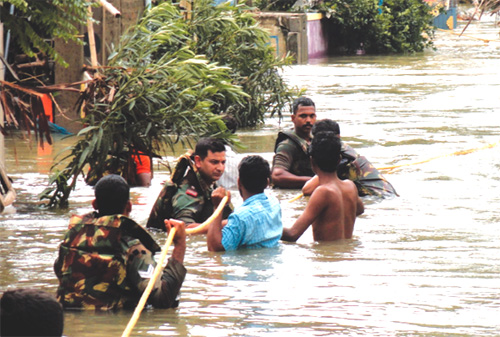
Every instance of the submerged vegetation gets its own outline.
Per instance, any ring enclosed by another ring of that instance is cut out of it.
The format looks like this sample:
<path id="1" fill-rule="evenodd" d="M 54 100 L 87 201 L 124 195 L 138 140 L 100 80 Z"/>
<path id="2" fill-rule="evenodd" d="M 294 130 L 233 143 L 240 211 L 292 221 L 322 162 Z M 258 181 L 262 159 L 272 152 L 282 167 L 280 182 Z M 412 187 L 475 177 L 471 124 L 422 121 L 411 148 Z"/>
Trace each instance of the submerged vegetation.
<path id="1" fill-rule="evenodd" d="M 277 71 L 290 60 L 278 60 L 273 49 L 268 43 L 269 37 L 259 26 L 245 5 L 232 6 L 229 2 L 214 7 L 208 0 L 196 1 L 191 13 L 182 13 L 178 7 L 168 2 L 163 2 L 147 11 L 138 24 L 124 37 L 117 50 L 110 55 L 108 65 L 97 69 L 79 101 L 78 111 L 83 111 L 85 116 L 82 121 L 87 126 L 78 133 L 79 141 L 61 157 L 59 164 L 54 165 L 49 188 L 44 191 L 42 198 L 48 198 L 50 206 L 65 206 L 78 178 L 90 165 L 91 169 L 85 179 L 94 181 L 107 172 L 128 173 L 131 155 L 139 153 L 157 158 L 176 143 L 204 136 L 213 136 L 232 141 L 234 137 L 221 118 L 226 115 L 234 117 L 241 126 L 252 126 L 262 122 L 266 113 L 279 113 L 297 93 L 288 88 Z"/>

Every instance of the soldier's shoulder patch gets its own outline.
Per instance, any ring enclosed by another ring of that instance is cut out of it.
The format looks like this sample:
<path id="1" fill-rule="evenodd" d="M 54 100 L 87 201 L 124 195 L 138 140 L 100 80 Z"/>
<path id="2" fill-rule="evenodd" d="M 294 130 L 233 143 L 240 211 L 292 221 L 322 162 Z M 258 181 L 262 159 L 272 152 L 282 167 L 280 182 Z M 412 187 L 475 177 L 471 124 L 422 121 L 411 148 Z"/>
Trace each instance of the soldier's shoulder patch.
<path id="1" fill-rule="evenodd" d="M 198 191 L 197 193 L 196 189 L 192 186 L 186 190 L 186 194 L 193 197 L 197 197 L 198 195 Z"/>

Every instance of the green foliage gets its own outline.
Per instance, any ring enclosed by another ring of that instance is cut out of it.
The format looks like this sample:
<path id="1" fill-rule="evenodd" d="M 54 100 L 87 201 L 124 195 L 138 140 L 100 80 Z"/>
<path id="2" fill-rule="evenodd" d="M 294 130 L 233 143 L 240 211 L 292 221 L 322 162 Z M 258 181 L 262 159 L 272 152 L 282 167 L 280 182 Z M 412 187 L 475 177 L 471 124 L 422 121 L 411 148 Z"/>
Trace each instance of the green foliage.
<path id="1" fill-rule="evenodd" d="M 118 49 L 110 56 L 108 66 L 96 75 L 79 100 L 86 116 L 82 122 L 89 126 L 80 131 L 78 141 L 52 170 L 56 173 L 51 177 L 51 186 L 43 193 L 42 198 L 48 198 L 50 206 L 65 206 L 71 191 L 87 165 L 92 168 L 85 179 L 95 181 L 107 172 L 127 174 L 131 156 L 139 152 L 153 156 L 159 156 L 176 143 L 204 136 L 212 136 L 232 141 L 236 137 L 225 127 L 220 114 L 234 114 L 242 123 L 255 124 L 262 120 L 266 111 L 275 109 L 278 113 L 283 105 L 290 102 L 292 93 L 278 75 L 277 68 L 284 63 L 276 59 L 268 41 L 268 37 L 256 24 L 255 20 L 239 6 L 235 8 L 225 4 L 217 8 L 206 2 L 197 2 L 191 20 L 186 21 L 174 5 L 164 2 L 146 12 L 143 18 L 122 40 Z"/>
<path id="2" fill-rule="evenodd" d="M 22 51 L 29 56 L 34 57 L 37 50 L 42 51 L 61 64 L 66 65 L 65 61 L 61 57 L 47 40 L 53 38 L 60 38 L 66 42 L 70 40 L 75 41 L 79 41 L 78 36 L 79 32 L 77 28 L 79 24 L 85 24 L 87 17 L 87 9 L 90 4 L 88 1 L 76 0 L 69 1 L 59 0 L 11 0 L 2 2 L 3 7 L 0 10 L 0 20 L 4 25 L 4 31 L 10 30 L 13 42 L 18 44 Z M 8 4 L 15 7 L 14 13 L 10 15 Z"/>
<path id="3" fill-rule="evenodd" d="M 340 54 L 353 54 L 359 49 L 364 49 L 365 52 L 375 54 L 400 53 L 411 53 L 423 51 L 426 47 L 432 47 L 432 39 L 434 35 L 434 29 L 431 25 L 432 17 L 430 12 L 431 8 L 422 0 L 384 0 L 382 6 L 379 8 L 379 0 L 327 0 L 318 2 L 310 9 L 322 11 L 329 20 L 330 26 L 329 35 L 331 44 L 335 46 L 334 52 Z M 293 11 L 292 7 L 295 1 L 283 0 L 270 1 L 266 0 L 258 0 L 255 5 L 262 10 L 280 10 Z"/>
<path id="4" fill-rule="evenodd" d="M 278 72 L 282 66 L 291 62 L 290 57 L 283 60 L 277 59 L 275 50 L 269 43 L 269 34 L 259 27 L 257 21 L 246 5 L 240 4 L 234 7 L 228 2 L 215 6 L 211 5 L 211 0 L 199 0 L 194 3 L 192 18 L 188 21 L 188 32 L 192 37 L 190 46 L 196 54 L 202 54 L 212 61 L 229 68 L 233 84 L 240 86 L 247 95 L 243 100 L 243 104 L 236 104 L 226 97 L 218 96 L 214 112 L 228 113 L 235 116 L 241 126 L 254 126 L 262 122 L 267 111 L 272 115 L 281 112 L 285 105 L 292 101 L 297 92 L 289 89 Z"/>
<path id="5" fill-rule="evenodd" d="M 383 4 L 379 9 L 378 0 L 333 0 L 324 2 L 321 6 L 322 11 L 327 13 L 333 25 L 333 44 L 339 48 L 342 53 L 354 53 L 357 49 L 362 48 L 368 53 L 384 54 L 389 53 L 408 53 L 421 52 L 427 47 L 431 47 L 435 29 L 431 26 L 432 15 L 430 13 L 430 7 L 421 0 L 384 0 Z"/>
<path id="6" fill-rule="evenodd" d="M 263 11 L 291 11 L 293 6 L 296 2 L 298 0 L 256 0 L 255 2 L 254 0 L 254 5 L 258 8 Z"/>

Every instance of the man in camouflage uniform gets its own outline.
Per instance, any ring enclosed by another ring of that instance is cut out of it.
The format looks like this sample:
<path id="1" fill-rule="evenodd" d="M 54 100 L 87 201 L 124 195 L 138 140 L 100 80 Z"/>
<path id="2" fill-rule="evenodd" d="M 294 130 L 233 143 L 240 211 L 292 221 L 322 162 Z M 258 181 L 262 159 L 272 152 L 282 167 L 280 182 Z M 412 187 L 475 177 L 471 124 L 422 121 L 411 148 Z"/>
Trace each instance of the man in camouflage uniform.
<path id="1" fill-rule="evenodd" d="M 294 131 L 280 132 L 275 144 L 275 155 L 273 159 L 273 166 L 271 176 L 272 182 L 274 186 L 284 188 L 300 188 L 315 174 L 312 170 L 308 153 L 308 148 L 312 138 L 311 131 L 316 119 L 315 105 L 313 101 L 306 97 L 299 97 L 293 103 L 293 108 L 292 121 L 294 125 Z"/>
<path id="2" fill-rule="evenodd" d="M 161 249 L 149 234 L 128 216 L 132 207 L 129 198 L 129 186 L 123 178 L 117 175 L 107 175 L 99 180 L 95 187 L 95 199 L 92 204 L 97 211 L 83 216 L 72 216 L 68 230 L 59 249 L 59 255 L 54 265 L 54 269 L 59 281 L 57 292 L 57 298 L 64 308 L 77 308 L 103 310 L 135 307 L 148 284 L 156 265 L 153 255 Z M 173 240 L 175 247 L 171 257 L 161 276 L 157 281 L 147 302 L 157 308 L 178 307 L 177 298 L 186 274 L 183 264 L 185 249 L 185 228 L 176 223 L 168 223 L 177 229 Z"/>
<path id="3" fill-rule="evenodd" d="M 373 165 L 364 156 L 360 156 L 355 150 L 346 143 L 342 142 L 341 155 L 341 159 L 337 173 L 339 178 L 343 180 L 348 179 L 354 182 L 358 190 L 358 196 L 364 196 L 370 195 L 381 197 L 398 195 L 394 188 Z M 329 119 L 317 121 L 312 130 L 313 137 L 321 132 L 333 132 L 336 137 L 340 138 L 340 128 L 337 122 Z M 313 177 L 303 188 L 304 195 L 310 195 L 318 184 L 317 177 Z"/>
<path id="4" fill-rule="evenodd" d="M 210 217 L 214 211 L 212 200 L 212 194 L 217 189 L 225 190 L 216 184 L 224 172 L 226 159 L 224 143 L 220 140 L 212 138 L 201 138 L 196 146 L 194 155 L 187 154 L 180 157 L 171 178 L 163 187 L 152 209 L 146 226 L 165 230 L 164 220 L 174 218 L 182 221 L 190 227 L 195 227 Z M 227 219 L 232 210 L 230 205 L 224 207 L 223 218 Z"/>

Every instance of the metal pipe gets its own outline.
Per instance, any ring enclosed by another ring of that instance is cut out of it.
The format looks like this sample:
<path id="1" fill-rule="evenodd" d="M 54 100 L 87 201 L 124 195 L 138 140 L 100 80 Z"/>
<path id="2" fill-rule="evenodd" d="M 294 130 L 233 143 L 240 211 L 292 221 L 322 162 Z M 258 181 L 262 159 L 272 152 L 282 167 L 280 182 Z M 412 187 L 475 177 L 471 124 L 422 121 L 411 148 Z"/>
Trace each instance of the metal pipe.
<path id="1" fill-rule="evenodd" d="M 4 57 L 7 61 L 8 57 L 10 42 L 10 29 L 9 29 L 6 35 L 6 38 L 4 52 Z M 9 14 L 12 15 L 14 14 L 14 9 L 15 9 L 14 5 L 11 4 L 10 7 Z"/>

